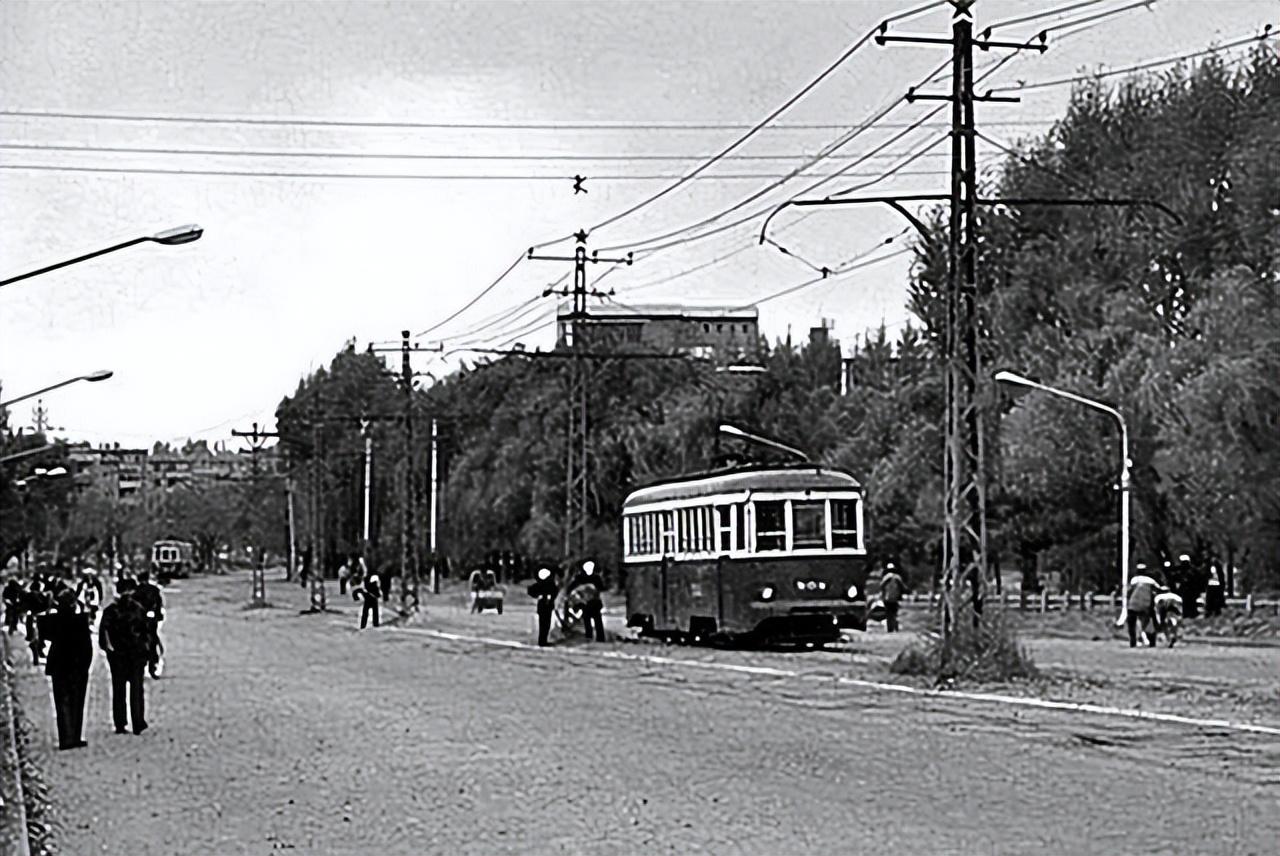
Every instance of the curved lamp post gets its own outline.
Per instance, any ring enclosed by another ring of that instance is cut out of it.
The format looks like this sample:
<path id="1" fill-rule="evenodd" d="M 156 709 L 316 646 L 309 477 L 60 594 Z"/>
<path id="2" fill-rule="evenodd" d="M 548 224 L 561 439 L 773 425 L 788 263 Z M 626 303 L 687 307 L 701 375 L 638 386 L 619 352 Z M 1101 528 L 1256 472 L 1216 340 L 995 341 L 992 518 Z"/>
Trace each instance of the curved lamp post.
<path id="1" fill-rule="evenodd" d="M 1119 424 L 1121 443 L 1121 467 L 1119 487 L 1121 494 L 1120 548 L 1121 568 L 1121 611 L 1116 625 L 1123 624 L 1127 616 L 1127 593 L 1129 581 L 1129 566 L 1131 462 L 1129 456 L 1127 425 L 1121 413 L 1116 409 L 1102 403 L 1079 395 L 1042 384 L 1008 371 L 999 371 L 994 374 L 995 381 L 1028 387 L 1071 400 L 1114 417 Z"/>
<path id="2" fill-rule="evenodd" d="M 758 435 L 751 434 L 729 424 L 719 424 L 720 433 L 741 438 L 762 445 L 783 451 L 799 458 L 806 463 L 810 462 L 809 456 L 801 450 Z"/>
<path id="3" fill-rule="evenodd" d="M 197 240 L 203 235 L 203 228 L 193 224 L 162 231 L 152 235 L 137 238 L 13 277 L 0 280 L 0 287 L 30 278 L 103 255 L 130 247 L 141 243 L 150 242 L 168 246 L 186 244 Z"/>
<path id="4" fill-rule="evenodd" d="M 96 382 L 107 380 L 113 376 L 113 372 L 109 370 L 101 370 L 85 375 L 74 377 L 41 389 L 15 398 L 0 402 L 0 408 L 7 407 L 18 402 L 39 396 L 50 391 L 81 381 Z"/>

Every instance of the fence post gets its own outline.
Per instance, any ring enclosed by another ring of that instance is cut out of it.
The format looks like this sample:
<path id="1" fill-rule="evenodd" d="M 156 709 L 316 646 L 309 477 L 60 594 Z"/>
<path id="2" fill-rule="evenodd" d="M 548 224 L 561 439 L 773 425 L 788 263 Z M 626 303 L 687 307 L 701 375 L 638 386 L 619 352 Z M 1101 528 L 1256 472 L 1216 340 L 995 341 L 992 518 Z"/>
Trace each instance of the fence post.
<path id="1" fill-rule="evenodd" d="M 1246 595 L 1245 602 L 1246 615 L 1252 616 L 1254 612 L 1254 598 L 1252 593 Z"/>
<path id="2" fill-rule="evenodd" d="M 1092 607 L 1092 600 L 1094 596 L 1094 592 L 1090 591 L 1085 593 L 1081 603 L 1081 611 L 1090 611 Z"/>
<path id="3" fill-rule="evenodd" d="M 1040 612 L 1045 614 L 1048 610 L 1049 597 L 1047 588 L 1041 590 L 1040 597 Z"/>

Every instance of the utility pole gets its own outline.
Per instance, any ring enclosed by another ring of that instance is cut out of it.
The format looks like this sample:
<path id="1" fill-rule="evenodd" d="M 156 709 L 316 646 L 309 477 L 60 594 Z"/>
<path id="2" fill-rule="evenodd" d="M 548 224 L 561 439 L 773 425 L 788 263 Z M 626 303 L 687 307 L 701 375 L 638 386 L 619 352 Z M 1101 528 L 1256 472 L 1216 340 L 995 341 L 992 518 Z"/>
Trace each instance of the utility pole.
<path id="1" fill-rule="evenodd" d="M 558 294 L 572 297 L 573 303 L 570 319 L 569 344 L 574 356 L 570 364 L 568 391 L 569 405 L 566 450 L 566 514 L 564 530 L 564 551 L 566 559 L 585 556 L 587 550 L 588 480 L 588 450 L 589 366 L 584 355 L 588 296 L 603 296 L 607 294 L 587 288 L 586 263 L 633 264 L 633 253 L 628 253 L 624 258 L 601 258 L 597 251 L 588 256 L 586 247 L 587 231 L 581 230 L 574 235 L 577 242 L 573 257 L 536 255 L 534 247 L 528 250 L 527 257 L 531 260 L 572 262 L 574 266 L 574 281 L 571 291 L 561 292 L 549 287 L 543 295 Z"/>
<path id="2" fill-rule="evenodd" d="M 252 483 L 257 486 L 261 477 L 258 454 L 267 438 L 280 438 L 279 432 L 265 431 L 255 421 L 250 431 L 232 430 L 232 436 L 249 439 L 252 465 Z M 259 543 L 258 548 L 259 556 L 253 567 L 253 584 L 252 604 L 258 606 L 266 605 L 265 583 L 266 549 Z M 295 559 L 292 479 L 286 477 L 286 487 L 289 563 L 288 578 L 292 579 L 292 573 Z"/>
<path id="3" fill-rule="evenodd" d="M 361 429 L 364 439 L 364 470 L 362 535 L 361 544 L 362 554 L 367 557 L 370 539 L 371 495 L 371 474 L 373 451 L 372 436 L 369 430 L 370 424 L 369 419 L 361 419 Z"/>
<path id="4" fill-rule="evenodd" d="M 404 455 L 404 472 L 402 478 L 402 500 L 400 510 L 401 548 L 401 612 L 404 617 L 416 612 L 419 606 L 419 587 L 417 545 L 414 535 L 413 521 L 417 520 L 417 496 L 414 461 L 413 428 L 413 395 L 415 374 L 412 369 L 411 354 L 420 351 L 443 352 L 443 344 L 433 348 L 410 344 L 410 331 L 404 329 L 401 333 L 401 345 L 398 349 L 368 347 L 368 353 L 398 351 L 401 356 L 400 380 L 403 394 Z"/>
<path id="5" fill-rule="evenodd" d="M 430 477 L 430 538 L 429 545 L 431 557 L 430 578 L 430 589 L 432 594 L 439 594 L 439 580 L 437 570 L 437 554 L 438 542 L 437 538 L 438 522 L 437 510 L 439 481 L 438 476 L 438 423 L 436 417 L 432 415 L 431 424 Z"/>

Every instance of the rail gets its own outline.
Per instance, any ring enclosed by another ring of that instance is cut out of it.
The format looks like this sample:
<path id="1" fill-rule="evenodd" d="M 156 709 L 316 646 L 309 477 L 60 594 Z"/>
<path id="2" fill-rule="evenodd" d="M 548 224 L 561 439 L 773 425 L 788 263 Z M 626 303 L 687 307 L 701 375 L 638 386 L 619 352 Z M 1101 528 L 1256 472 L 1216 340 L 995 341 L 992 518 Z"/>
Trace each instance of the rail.
<path id="1" fill-rule="evenodd" d="M 14 703 L 14 674 L 8 634 L 0 630 L 0 717 L 4 733 L 0 735 L 0 772 L 3 776 L 0 786 L 0 815 L 3 819 L 3 828 L 0 832 L 0 856 L 30 856 L 25 799 L 22 782 L 22 767 L 17 742 L 16 709 Z"/>

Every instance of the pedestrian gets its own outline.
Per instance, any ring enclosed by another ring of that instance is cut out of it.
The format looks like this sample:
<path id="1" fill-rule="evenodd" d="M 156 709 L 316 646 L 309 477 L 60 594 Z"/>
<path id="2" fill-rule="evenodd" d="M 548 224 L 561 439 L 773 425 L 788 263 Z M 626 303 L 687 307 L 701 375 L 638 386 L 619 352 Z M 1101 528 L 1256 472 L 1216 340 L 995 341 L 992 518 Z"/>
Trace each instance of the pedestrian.
<path id="1" fill-rule="evenodd" d="M 1183 612 L 1183 602 L 1181 597 L 1166 587 L 1162 587 L 1154 600 L 1155 617 L 1159 629 L 1165 633 L 1167 640 L 1168 647 L 1173 647 L 1177 640 L 1177 631 Z"/>
<path id="2" fill-rule="evenodd" d="M 164 619 L 163 600 L 160 588 L 150 581 L 149 572 L 143 571 L 139 575 L 134 597 L 145 612 L 147 632 L 147 664 L 149 673 L 153 679 L 160 677 L 162 647 L 158 632 L 159 625 Z"/>
<path id="3" fill-rule="evenodd" d="M 348 583 L 351 575 L 351 569 L 347 561 L 344 560 L 340 566 L 337 573 L 340 589 L 340 595 L 345 595 L 347 590 Z"/>
<path id="4" fill-rule="evenodd" d="M 1155 647 L 1157 624 L 1154 610 L 1156 594 L 1161 585 L 1154 579 L 1144 574 L 1140 574 L 1130 578 L 1127 599 L 1126 621 L 1129 639 L 1129 647 L 1136 647 L 1138 630 L 1150 622 L 1149 647 Z"/>
<path id="5" fill-rule="evenodd" d="M 90 634 L 90 620 L 88 614 L 77 609 L 76 593 L 67 589 L 58 595 L 56 610 L 45 614 L 39 620 L 41 637 L 50 643 L 45 670 L 51 681 L 60 751 L 87 746 L 87 742 L 83 740 L 83 722 L 86 694 L 93 650 Z"/>
<path id="6" fill-rule="evenodd" d="M 1197 618 L 1199 613 L 1198 599 L 1204 588 L 1202 575 L 1193 564 L 1190 555 L 1184 553 L 1179 556 L 1176 576 L 1178 585 L 1170 585 L 1172 590 L 1182 597 L 1185 618 Z"/>
<path id="7" fill-rule="evenodd" d="M 44 645 L 40 635 L 38 618 L 51 606 L 51 600 L 45 590 L 38 574 L 33 580 L 31 586 L 27 592 L 23 604 L 26 620 L 25 628 L 28 646 L 32 654 L 33 665 L 40 665 L 40 660 L 43 655 Z"/>
<path id="8" fill-rule="evenodd" d="M 10 578 L 6 583 L 3 590 L 3 599 L 7 631 L 11 635 L 16 632 L 24 611 L 24 602 L 26 595 L 26 590 L 19 578 L 15 576 Z"/>
<path id="9" fill-rule="evenodd" d="M 536 608 L 538 620 L 538 646 L 543 647 L 548 646 L 548 636 L 556 597 L 558 593 L 558 588 L 552 577 L 551 571 L 545 567 L 538 570 L 535 582 L 528 587 L 528 595 L 536 599 Z"/>
<path id="10" fill-rule="evenodd" d="M 115 600 L 104 608 L 99 626 L 99 646 L 106 654 L 111 674 L 113 719 L 116 733 L 125 733 L 131 720 L 134 735 L 140 735 L 147 727 L 143 684 L 148 655 L 148 635 L 146 611 L 134 596 L 137 586 L 133 580 L 123 579 L 117 586 Z M 126 697 L 129 706 L 126 713 Z"/>
<path id="11" fill-rule="evenodd" d="M 91 625 L 95 619 L 103 599 L 103 588 L 99 578 L 92 568 L 87 567 L 82 570 L 82 575 L 75 592 L 75 597 L 87 615 Z"/>
<path id="12" fill-rule="evenodd" d="M 1209 570 L 1205 598 L 1205 617 L 1215 617 L 1221 614 L 1225 606 L 1225 588 L 1222 581 L 1221 573 L 1216 565 L 1212 565 Z"/>
<path id="13" fill-rule="evenodd" d="M 899 628 L 898 616 L 901 598 L 906 589 L 906 584 L 903 578 L 898 574 L 894 563 L 890 562 L 886 565 L 881 577 L 880 598 L 884 605 L 886 629 L 888 633 L 898 632 Z"/>
<path id="14" fill-rule="evenodd" d="M 588 641 L 605 641 L 602 617 L 603 604 L 601 594 L 602 584 L 596 570 L 594 561 L 588 560 L 583 563 L 582 571 L 570 585 L 568 593 L 581 607 L 585 633 Z"/>
<path id="15" fill-rule="evenodd" d="M 375 628 L 379 626 L 379 601 L 382 595 L 381 581 L 377 572 L 371 572 L 366 575 L 362 584 L 359 588 L 353 590 L 353 600 L 363 600 L 360 623 L 360 630 L 366 628 L 370 615 L 372 615 L 372 623 Z"/>

